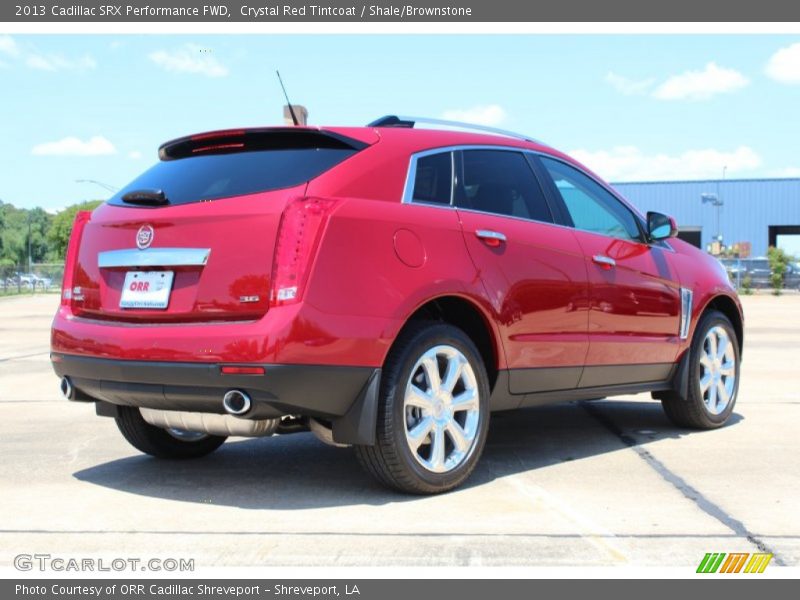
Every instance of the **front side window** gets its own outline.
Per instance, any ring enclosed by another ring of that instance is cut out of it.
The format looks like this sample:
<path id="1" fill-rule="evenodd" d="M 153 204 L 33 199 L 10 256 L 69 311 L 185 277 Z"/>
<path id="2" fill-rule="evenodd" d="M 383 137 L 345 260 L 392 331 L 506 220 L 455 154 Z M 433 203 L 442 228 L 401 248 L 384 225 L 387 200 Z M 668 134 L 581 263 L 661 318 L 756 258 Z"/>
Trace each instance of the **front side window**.
<path id="1" fill-rule="evenodd" d="M 575 228 L 615 238 L 634 240 L 641 240 L 641 233 L 634 214 L 609 192 L 591 178 L 565 163 L 541 156 L 541 162 L 551 176 L 573 222 Z"/>
<path id="2" fill-rule="evenodd" d="M 553 218 L 538 182 L 526 158 L 521 152 L 494 150 L 464 150 L 461 154 L 463 175 L 456 188 L 456 206 L 496 214 L 552 223 Z"/>
<path id="3" fill-rule="evenodd" d="M 452 161 L 450 151 L 421 157 L 417 159 L 413 191 L 411 201 L 447 205 L 451 204 L 452 178 Z"/>

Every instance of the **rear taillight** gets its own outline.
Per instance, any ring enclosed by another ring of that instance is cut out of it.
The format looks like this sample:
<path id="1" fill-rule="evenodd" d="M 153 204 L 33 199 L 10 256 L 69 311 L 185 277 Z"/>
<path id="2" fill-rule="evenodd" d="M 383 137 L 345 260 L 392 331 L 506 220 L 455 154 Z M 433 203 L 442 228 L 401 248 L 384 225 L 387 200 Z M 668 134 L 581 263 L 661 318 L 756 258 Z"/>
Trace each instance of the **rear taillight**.
<path id="1" fill-rule="evenodd" d="M 320 198 L 299 198 L 289 202 L 282 215 L 274 254 L 270 306 L 279 306 L 297 302 L 301 299 L 308 276 L 308 272 L 317 250 L 325 225 L 338 201 Z"/>
<path id="2" fill-rule="evenodd" d="M 76 213 L 67 247 L 65 259 L 64 272 L 62 282 L 61 306 L 71 306 L 75 291 L 73 288 L 75 272 L 80 242 L 85 225 L 89 222 L 91 215 L 91 211 L 80 211 Z"/>

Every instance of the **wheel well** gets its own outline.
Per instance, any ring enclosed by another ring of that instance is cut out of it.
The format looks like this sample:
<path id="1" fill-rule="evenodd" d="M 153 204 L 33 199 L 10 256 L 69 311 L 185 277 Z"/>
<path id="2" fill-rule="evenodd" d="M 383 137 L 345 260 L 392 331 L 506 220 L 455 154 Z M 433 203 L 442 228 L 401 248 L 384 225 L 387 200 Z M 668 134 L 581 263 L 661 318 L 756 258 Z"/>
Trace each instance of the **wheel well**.
<path id="1" fill-rule="evenodd" d="M 459 297 L 448 296 L 434 299 L 421 306 L 410 316 L 406 324 L 423 320 L 443 322 L 454 326 L 464 331 L 477 347 L 483 360 L 489 378 L 490 388 L 493 389 L 498 376 L 498 369 L 497 350 L 492 332 L 482 313 L 471 302 Z"/>
<path id="2" fill-rule="evenodd" d="M 711 309 L 720 311 L 730 320 L 732 324 L 737 337 L 739 347 L 740 357 L 743 351 L 743 324 L 740 312 L 735 302 L 729 296 L 720 295 L 712 299 L 706 306 L 706 311 Z"/>

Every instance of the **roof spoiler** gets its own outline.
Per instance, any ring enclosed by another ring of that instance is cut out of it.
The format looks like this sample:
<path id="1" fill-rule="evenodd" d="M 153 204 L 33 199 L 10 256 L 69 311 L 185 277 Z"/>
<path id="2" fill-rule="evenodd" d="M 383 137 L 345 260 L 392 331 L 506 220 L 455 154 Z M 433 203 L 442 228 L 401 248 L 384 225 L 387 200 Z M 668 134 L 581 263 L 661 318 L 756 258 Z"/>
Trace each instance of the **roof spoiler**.
<path id="1" fill-rule="evenodd" d="M 446 127 L 463 129 L 489 133 L 535 143 L 542 145 L 546 145 L 541 141 L 525 135 L 502 129 L 463 122 L 432 118 L 408 116 L 386 115 L 375 120 L 368 124 L 369 127 L 413 128 L 417 123 L 422 124 L 436 125 Z"/>
<path id="2" fill-rule="evenodd" d="M 318 148 L 362 150 L 370 144 L 334 132 L 320 129 L 296 127 L 272 127 L 270 128 L 235 129 L 215 131 L 182 137 L 166 142 L 159 147 L 158 153 L 161 160 L 171 160 L 207 154 L 214 154 L 263 150 Z"/>

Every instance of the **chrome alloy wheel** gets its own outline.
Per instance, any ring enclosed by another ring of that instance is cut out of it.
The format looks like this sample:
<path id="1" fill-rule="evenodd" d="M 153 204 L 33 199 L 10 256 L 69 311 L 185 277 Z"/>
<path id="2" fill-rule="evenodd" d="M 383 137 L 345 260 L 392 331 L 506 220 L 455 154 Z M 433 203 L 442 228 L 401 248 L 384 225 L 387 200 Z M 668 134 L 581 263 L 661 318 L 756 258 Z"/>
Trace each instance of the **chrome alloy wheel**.
<path id="1" fill-rule="evenodd" d="M 701 368 L 699 378 L 700 391 L 706 408 L 710 414 L 719 415 L 724 411 L 732 400 L 735 389 L 737 370 L 735 350 L 727 332 L 723 327 L 715 326 L 708 331 L 702 346 L 699 360 Z"/>
<path id="2" fill-rule="evenodd" d="M 412 370 L 404 395 L 405 437 L 412 454 L 421 466 L 434 473 L 446 473 L 456 468 L 466 460 L 474 449 L 481 419 L 478 387 L 474 370 L 465 356 L 457 349 L 448 345 L 439 345 L 428 350 L 419 359 Z"/>

